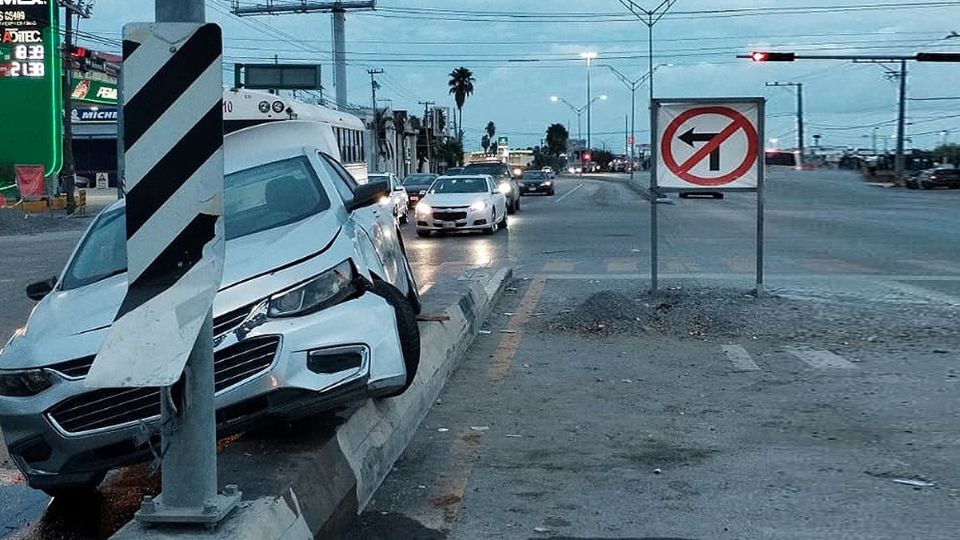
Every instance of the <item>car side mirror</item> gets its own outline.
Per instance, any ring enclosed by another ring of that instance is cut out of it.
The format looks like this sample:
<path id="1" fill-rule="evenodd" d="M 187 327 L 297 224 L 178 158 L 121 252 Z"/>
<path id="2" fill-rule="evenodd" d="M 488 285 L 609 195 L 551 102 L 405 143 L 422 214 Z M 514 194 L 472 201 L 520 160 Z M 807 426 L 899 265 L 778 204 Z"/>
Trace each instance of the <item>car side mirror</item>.
<path id="1" fill-rule="evenodd" d="M 387 181 L 370 183 L 359 186 L 354 192 L 354 198 L 347 206 L 347 211 L 350 212 L 376 204 L 382 199 L 390 195 L 390 188 Z"/>
<path id="2" fill-rule="evenodd" d="M 26 288 L 26 293 L 29 299 L 36 301 L 40 301 L 48 295 L 53 290 L 57 282 L 57 277 L 52 277 L 46 280 L 30 284 Z"/>

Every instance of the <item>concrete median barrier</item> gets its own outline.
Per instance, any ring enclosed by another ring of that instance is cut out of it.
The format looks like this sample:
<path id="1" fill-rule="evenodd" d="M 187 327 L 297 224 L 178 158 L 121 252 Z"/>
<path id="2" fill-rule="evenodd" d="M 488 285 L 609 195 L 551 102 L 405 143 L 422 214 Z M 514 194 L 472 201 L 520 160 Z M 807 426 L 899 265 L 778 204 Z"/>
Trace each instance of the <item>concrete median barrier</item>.
<path id="1" fill-rule="evenodd" d="M 424 322 L 420 323 L 422 353 L 418 374 L 412 386 L 400 397 L 368 401 L 335 413 L 248 434 L 231 444 L 221 453 L 219 461 L 221 483 L 239 484 L 245 501 L 228 523 L 204 538 L 336 538 L 338 530 L 353 519 L 369 502 L 406 447 L 474 338 L 512 274 L 509 269 L 482 269 L 470 272 L 459 279 L 439 282 L 424 297 Z M 186 538 L 191 534 L 163 529 L 145 529 L 131 522 L 113 537 L 118 539 L 165 538 Z"/>

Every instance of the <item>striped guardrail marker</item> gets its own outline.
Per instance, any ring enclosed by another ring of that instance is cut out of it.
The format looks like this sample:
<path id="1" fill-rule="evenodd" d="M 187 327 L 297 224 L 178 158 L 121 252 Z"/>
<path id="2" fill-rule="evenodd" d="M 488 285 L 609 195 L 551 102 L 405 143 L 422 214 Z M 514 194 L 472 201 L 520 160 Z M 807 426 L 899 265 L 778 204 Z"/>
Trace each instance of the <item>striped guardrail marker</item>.
<path id="1" fill-rule="evenodd" d="M 221 280 L 224 251 L 223 216 L 222 42 L 221 29 L 215 24 L 177 23 L 135 24 L 124 27 L 122 87 L 128 278 L 128 291 L 86 381 L 89 387 L 171 386 L 179 379 L 213 302 Z"/>

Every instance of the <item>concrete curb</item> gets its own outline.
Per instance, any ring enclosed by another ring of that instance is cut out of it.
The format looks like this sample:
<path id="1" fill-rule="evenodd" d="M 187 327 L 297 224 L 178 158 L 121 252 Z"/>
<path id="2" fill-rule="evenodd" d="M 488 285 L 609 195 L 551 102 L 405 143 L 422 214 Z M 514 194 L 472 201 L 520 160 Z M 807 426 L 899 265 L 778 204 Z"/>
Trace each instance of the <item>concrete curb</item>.
<path id="1" fill-rule="evenodd" d="M 440 322 L 421 322 L 421 362 L 414 384 L 401 397 L 367 401 L 339 413 L 299 423 L 293 429 L 279 428 L 273 432 L 249 434 L 228 447 L 219 457 L 221 482 L 239 484 L 246 500 L 233 516 L 216 531 L 202 536 L 208 538 L 306 539 L 311 538 L 337 538 L 337 531 L 354 519 L 370 501 L 414 435 L 482 325 L 513 273 L 508 269 L 480 269 L 451 282 L 441 282 L 424 297 L 425 312 L 448 320 Z M 131 522 L 112 538 L 122 539 L 185 538 L 189 533 L 166 529 L 144 529 Z"/>

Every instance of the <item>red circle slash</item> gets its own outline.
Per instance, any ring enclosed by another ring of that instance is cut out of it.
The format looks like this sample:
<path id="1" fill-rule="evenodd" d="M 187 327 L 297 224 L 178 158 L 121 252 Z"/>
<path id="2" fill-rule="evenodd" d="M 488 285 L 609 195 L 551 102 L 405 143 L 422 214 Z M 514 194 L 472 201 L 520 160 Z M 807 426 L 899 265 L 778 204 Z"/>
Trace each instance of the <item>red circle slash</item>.
<path id="1" fill-rule="evenodd" d="M 681 179 L 696 185 L 710 187 L 721 186 L 736 181 L 754 165 L 757 159 L 759 144 L 757 131 L 747 118 L 737 111 L 727 107 L 715 107 L 694 108 L 685 111 L 672 121 L 665 131 L 661 141 L 661 154 L 668 169 Z M 694 117 L 708 114 L 723 115 L 733 122 L 681 164 L 677 163 L 672 150 L 672 142 L 682 124 Z M 740 165 L 730 173 L 714 178 L 706 178 L 694 175 L 690 170 L 717 149 L 722 144 L 740 130 L 744 131 L 748 142 L 746 155 Z"/>

